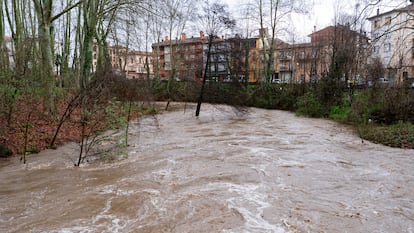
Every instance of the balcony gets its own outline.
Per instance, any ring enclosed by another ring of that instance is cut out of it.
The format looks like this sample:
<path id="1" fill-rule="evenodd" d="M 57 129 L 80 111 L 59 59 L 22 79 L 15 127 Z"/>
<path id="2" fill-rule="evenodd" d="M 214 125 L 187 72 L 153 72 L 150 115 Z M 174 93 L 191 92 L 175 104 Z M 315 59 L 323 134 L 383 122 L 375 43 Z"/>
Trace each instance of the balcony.
<path id="1" fill-rule="evenodd" d="M 282 61 L 291 60 L 292 58 L 292 56 L 290 55 L 280 55 L 279 54 L 278 59 Z"/>
<path id="2" fill-rule="evenodd" d="M 292 70 L 291 66 L 281 65 L 279 67 L 279 71 L 292 71 Z"/>

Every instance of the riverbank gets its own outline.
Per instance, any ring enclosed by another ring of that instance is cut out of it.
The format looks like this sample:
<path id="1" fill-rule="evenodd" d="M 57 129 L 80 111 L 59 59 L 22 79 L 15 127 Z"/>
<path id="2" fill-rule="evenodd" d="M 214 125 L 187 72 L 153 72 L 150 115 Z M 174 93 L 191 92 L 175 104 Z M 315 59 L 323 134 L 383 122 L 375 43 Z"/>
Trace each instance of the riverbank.
<path id="1" fill-rule="evenodd" d="M 56 116 L 46 115 L 41 104 L 34 106 L 21 99 L 16 101 L 15 108 L 19 114 L 12 114 L 10 121 L 5 117 L 0 117 L 0 157 L 7 157 L 12 155 L 21 154 L 23 150 L 26 150 L 26 154 L 38 153 L 46 149 L 50 148 L 51 141 L 59 125 L 61 116 L 65 111 L 69 103 L 63 99 L 56 101 Z M 122 103 L 103 106 L 106 116 L 98 118 L 99 122 L 95 125 L 93 131 L 97 133 L 113 129 L 125 127 L 128 116 L 128 108 Z M 53 147 L 54 147 L 70 142 L 79 142 L 82 137 L 82 127 L 80 121 L 79 106 L 73 110 L 71 115 L 65 120 L 60 129 Z M 134 119 L 147 114 L 156 114 L 157 110 L 153 106 L 145 104 L 132 104 L 131 110 L 129 118 Z M 37 103 L 41 103 L 40 99 Z"/>
<path id="2" fill-rule="evenodd" d="M 388 146 L 397 148 L 410 149 L 414 149 L 414 125 L 410 123 L 399 123 L 391 125 L 384 125 L 372 124 L 357 126 L 357 130 L 361 138 L 375 143 L 382 144 Z"/>

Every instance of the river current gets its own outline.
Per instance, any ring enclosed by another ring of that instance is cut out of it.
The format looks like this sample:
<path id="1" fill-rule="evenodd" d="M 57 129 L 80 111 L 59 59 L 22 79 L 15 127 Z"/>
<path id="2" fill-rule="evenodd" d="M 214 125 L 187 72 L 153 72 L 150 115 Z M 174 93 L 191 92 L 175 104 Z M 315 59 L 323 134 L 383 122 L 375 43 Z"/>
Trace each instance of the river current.
<path id="1" fill-rule="evenodd" d="M 194 105 L 174 103 L 169 111 L 155 117 L 147 117 L 134 122 L 129 137 L 130 147 L 118 149 L 116 159 L 108 159 L 113 152 L 104 152 L 86 161 L 79 167 L 74 167 L 79 148 L 75 143 L 65 145 L 55 150 L 48 150 L 28 157 L 28 164 L 23 165 L 16 156 L 6 161 L 0 161 L 0 232 L 177 232 L 278 232 L 414 232 L 414 151 L 391 148 L 361 140 L 349 127 L 328 120 L 303 118 L 288 112 L 250 108 L 241 111 L 227 106 L 203 104 L 200 117 L 194 117 Z"/>

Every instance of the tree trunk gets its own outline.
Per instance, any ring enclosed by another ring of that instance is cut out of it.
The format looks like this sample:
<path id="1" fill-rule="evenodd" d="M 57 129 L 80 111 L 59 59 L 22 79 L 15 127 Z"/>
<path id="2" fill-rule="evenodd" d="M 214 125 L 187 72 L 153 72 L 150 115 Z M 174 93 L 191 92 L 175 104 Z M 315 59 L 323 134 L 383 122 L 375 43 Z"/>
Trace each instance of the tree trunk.
<path id="1" fill-rule="evenodd" d="M 40 67 L 42 77 L 40 79 L 42 83 L 42 87 L 44 92 L 44 106 L 46 110 L 54 115 L 56 111 L 55 106 L 54 89 L 55 85 L 53 75 L 53 56 L 54 58 L 53 49 L 53 35 L 52 31 L 53 27 L 52 22 L 52 0 L 34 0 L 35 7 L 38 18 L 38 40 L 41 58 Z"/>
<path id="2" fill-rule="evenodd" d="M 6 45 L 5 40 L 5 28 L 4 23 L 3 6 L 3 1 L 0 1 L 0 55 L 0 69 L 3 73 L 6 67 L 6 59 L 8 59 L 8 53 L 5 46 Z"/>
<path id="3" fill-rule="evenodd" d="M 202 86 L 201 88 L 199 97 L 197 103 L 197 107 L 195 116 L 199 116 L 203 99 L 204 89 L 206 81 L 207 76 L 207 72 L 208 72 L 210 68 L 209 66 L 211 54 L 211 48 L 213 40 L 214 35 L 209 35 L 208 49 L 207 58 L 205 69 L 202 82 Z"/>

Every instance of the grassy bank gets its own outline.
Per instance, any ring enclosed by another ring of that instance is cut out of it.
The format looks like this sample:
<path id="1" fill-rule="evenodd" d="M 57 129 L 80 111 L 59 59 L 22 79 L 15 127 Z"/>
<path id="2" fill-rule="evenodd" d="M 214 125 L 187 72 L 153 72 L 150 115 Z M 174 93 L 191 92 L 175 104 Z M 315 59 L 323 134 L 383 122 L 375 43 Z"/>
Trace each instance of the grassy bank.
<path id="1" fill-rule="evenodd" d="M 414 125 L 410 123 L 406 123 L 400 122 L 400 123 L 389 125 L 380 125 L 376 124 L 362 125 L 358 125 L 357 129 L 362 139 L 368 140 L 375 143 L 382 144 L 387 146 L 401 148 L 410 149 L 414 149 Z"/>

